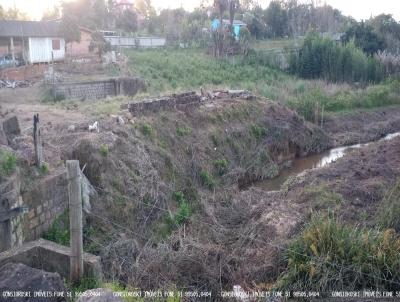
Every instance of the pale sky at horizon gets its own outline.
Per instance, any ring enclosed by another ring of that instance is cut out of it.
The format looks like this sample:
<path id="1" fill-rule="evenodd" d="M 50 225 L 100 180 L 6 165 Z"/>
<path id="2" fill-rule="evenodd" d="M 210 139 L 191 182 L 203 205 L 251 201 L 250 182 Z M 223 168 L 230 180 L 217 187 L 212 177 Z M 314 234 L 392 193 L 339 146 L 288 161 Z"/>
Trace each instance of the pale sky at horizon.
<path id="1" fill-rule="evenodd" d="M 374 16 L 381 14 L 381 13 L 392 14 L 397 21 L 400 21 L 400 0 L 379 0 L 381 1 L 371 0 L 320 0 L 321 3 L 327 2 L 326 3 L 340 10 L 343 14 L 351 16 L 358 20 L 364 19 L 368 19 L 371 15 Z M 20 10 L 26 12 L 35 20 L 39 20 L 46 9 L 54 6 L 60 0 L 0 0 L 0 5 L 7 8 L 15 4 Z M 195 7 L 199 6 L 201 0 L 176 0 L 178 1 L 170 0 L 152 0 L 153 4 L 157 9 L 166 8 L 173 8 L 182 7 L 188 10 L 192 10 Z M 266 0 L 259 0 L 258 2 L 265 8 L 270 1 Z"/>

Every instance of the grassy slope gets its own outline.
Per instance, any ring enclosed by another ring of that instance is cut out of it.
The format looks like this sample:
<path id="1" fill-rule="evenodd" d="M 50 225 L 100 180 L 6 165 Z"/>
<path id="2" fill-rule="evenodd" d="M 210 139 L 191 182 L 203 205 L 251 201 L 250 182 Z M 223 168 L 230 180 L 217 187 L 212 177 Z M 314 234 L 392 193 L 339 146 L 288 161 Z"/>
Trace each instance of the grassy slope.
<path id="1" fill-rule="evenodd" d="M 204 50 L 196 49 L 164 49 L 160 50 L 131 50 L 127 52 L 129 59 L 129 65 L 131 70 L 145 79 L 149 84 L 148 95 L 161 95 L 171 92 L 182 91 L 190 89 L 209 88 L 220 88 L 247 89 L 265 97 L 284 103 L 295 109 L 308 120 L 314 120 L 317 103 L 319 108 L 324 107 L 326 112 L 335 112 L 363 108 L 371 108 L 385 105 L 400 104 L 400 94 L 398 81 L 368 87 L 363 89 L 352 87 L 346 84 L 328 84 L 323 81 L 307 81 L 290 76 L 283 72 L 264 65 L 255 60 L 245 62 L 239 58 L 231 58 L 227 60 L 217 60 L 205 54 Z"/>

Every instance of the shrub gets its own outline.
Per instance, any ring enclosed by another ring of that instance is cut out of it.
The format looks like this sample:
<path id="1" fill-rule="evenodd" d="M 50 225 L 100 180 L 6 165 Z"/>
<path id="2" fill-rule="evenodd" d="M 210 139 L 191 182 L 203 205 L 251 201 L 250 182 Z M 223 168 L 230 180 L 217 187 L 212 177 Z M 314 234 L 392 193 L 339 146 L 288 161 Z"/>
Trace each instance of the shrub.
<path id="1" fill-rule="evenodd" d="M 100 154 L 104 157 L 107 157 L 109 152 L 108 146 L 104 144 L 102 144 L 99 149 Z"/>
<path id="2" fill-rule="evenodd" d="M 10 176 L 15 171 L 16 167 L 17 160 L 15 155 L 9 152 L 0 150 L 0 176 Z"/>
<path id="3" fill-rule="evenodd" d="M 177 127 L 176 131 L 178 136 L 183 136 L 181 137 L 191 134 L 192 130 L 190 128 L 184 127 Z"/>
<path id="4" fill-rule="evenodd" d="M 153 129 L 150 124 L 146 123 L 142 123 L 140 126 L 140 130 L 141 132 L 144 136 L 148 137 L 152 136 L 154 131 L 153 130 Z"/>
<path id="5" fill-rule="evenodd" d="M 223 159 L 219 159 L 214 162 L 214 165 L 219 175 L 222 175 L 226 173 L 228 166 L 228 162 L 224 157 Z"/>
<path id="6" fill-rule="evenodd" d="M 250 130 L 252 134 L 256 139 L 260 139 L 267 134 L 267 129 L 261 126 L 253 124 L 253 125 L 250 126 Z"/>
<path id="7" fill-rule="evenodd" d="M 43 175 L 47 175 L 49 171 L 49 167 L 48 163 L 44 162 L 43 162 L 40 167 L 39 170 L 40 174 Z"/>
<path id="8" fill-rule="evenodd" d="M 286 253 L 287 261 L 287 268 L 284 274 L 278 280 L 277 287 L 283 290 L 309 290 L 323 292 L 328 292 L 334 290 L 355 290 L 368 289 L 393 291 L 391 290 L 399 290 L 400 274 L 399 268 L 400 262 L 400 240 L 393 230 L 388 230 L 381 232 L 342 225 L 334 217 L 314 217 L 305 229 L 290 246 Z"/>
<path id="9" fill-rule="evenodd" d="M 42 237 L 47 240 L 52 241 L 65 246 L 69 246 L 70 244 L 70 238 L 69 221 L 69 217 L 68 210 L 61 215 L 55 219 L 49 229 Z"/>
<path id="10" fill-rule="evenodd" d="M 210 189 L 214 188 L 215 184 L 215 182 L 212 176 L 206 170 L 202 170 L 200 173 L 200 177 L 202 185 L 203 185 Z"/>

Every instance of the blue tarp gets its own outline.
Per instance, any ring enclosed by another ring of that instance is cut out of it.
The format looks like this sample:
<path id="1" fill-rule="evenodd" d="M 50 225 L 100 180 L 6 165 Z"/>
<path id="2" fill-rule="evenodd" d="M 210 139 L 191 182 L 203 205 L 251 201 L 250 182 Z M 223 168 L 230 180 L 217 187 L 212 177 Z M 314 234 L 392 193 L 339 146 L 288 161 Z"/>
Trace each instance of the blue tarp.
<path id="1" fill-rule="evenodd" d="M 212 31 L 216 31 L 218 28 L 220 24 L 220 21 L 217 19 L 213 19 L 211 23 L 211 27 Z M 240 35 L 240 26 L 238 25 L 234 25 L 233 28 L 234 34 L 236 39 L 239 39 Z"/>

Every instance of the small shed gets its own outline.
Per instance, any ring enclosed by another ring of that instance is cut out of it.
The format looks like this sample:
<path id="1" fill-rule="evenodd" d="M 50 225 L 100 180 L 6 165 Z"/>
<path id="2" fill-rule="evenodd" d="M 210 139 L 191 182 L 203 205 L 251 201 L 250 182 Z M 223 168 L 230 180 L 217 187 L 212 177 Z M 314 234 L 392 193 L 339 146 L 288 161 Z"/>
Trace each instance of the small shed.
<path id="1" fill-rule="evenodd" d="M 26 21 L 2 20 L 0 23 L 0 47 L 1 55 L 11 54 L 14 59 L 21 59 L 25 62 L 30 64 L 37 63 L 44 63 L 53 61 L 62 61 L 65 57 L 65 41 L 60 34 L 60 21 Z"/>

